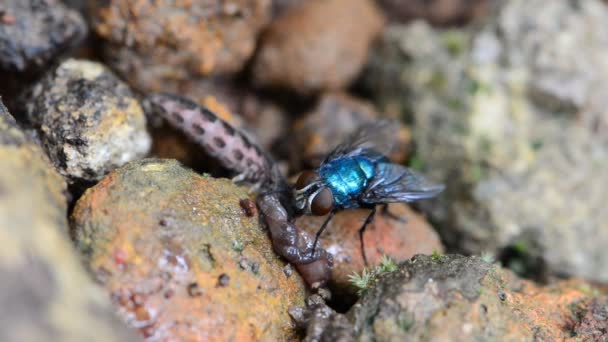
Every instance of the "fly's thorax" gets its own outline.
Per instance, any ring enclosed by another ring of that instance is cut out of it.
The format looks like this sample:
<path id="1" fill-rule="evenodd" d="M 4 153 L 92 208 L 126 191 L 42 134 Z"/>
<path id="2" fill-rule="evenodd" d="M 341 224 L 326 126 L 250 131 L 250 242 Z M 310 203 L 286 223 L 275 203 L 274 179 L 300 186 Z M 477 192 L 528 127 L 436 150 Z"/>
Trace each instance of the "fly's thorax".
<path id="1" fill-rule="evenodd" d="M 353 207 L 357 197 L 365 190 L 369 182 L 374 177 L 375 166 L 374 162 L 366 158 L 360 157 L 344 157 L 323 165 L 319 170 L 319 173 L 324 182 L 331 190 L 333 194 L 335 205 L 342 207 Z"/>

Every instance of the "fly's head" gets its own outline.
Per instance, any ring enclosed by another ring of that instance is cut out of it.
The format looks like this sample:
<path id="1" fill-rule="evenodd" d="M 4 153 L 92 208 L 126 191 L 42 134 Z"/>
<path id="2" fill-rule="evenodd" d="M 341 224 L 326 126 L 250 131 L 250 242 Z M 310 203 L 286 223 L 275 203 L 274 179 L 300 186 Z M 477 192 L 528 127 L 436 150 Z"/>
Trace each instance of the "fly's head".
<path id="1" fill-rule="evenodd" d="M 333 209 L 334 203 L 334 199 L 332 191 L 324 182 L 318 173 L 313 171 L 308 170 L 302 172 L 296 183 L 295 192 L 296 205 L 298 209 L 305 214 L 310 215 L 322 216 L 327 214 Z"/>

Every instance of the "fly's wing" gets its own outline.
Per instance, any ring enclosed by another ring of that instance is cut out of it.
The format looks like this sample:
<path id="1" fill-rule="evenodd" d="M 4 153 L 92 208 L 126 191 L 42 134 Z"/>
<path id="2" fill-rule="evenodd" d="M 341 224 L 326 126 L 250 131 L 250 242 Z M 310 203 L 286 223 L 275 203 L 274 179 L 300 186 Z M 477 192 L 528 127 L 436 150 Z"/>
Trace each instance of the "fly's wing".
<path id="1" fill-rule="evenodd" d="M 410 202 L 434 197 L 444 190 L 444 185 L 429 184 L 427 180 L 422 176 L 410 169 L 397 164 L 383 163 L 379 163 L 376 167 L 376 172 L 362 196 L 361 200 L 366 203 L 373 204 L 378 204 L 396 202 Z"/>
<path id="2" fill-rule="evenodd" d="M 323 164 L 342 157 L 361 155 L 365 155 L 374 160 L 378 160 L 383 158 L 390 151 L 394 144 L 394 140 L 398 126 L 392 122 L 387 120 L 381 120 L 363 126 L 353 133 L 332 151 L 328 155 L 323 162 Z"/>

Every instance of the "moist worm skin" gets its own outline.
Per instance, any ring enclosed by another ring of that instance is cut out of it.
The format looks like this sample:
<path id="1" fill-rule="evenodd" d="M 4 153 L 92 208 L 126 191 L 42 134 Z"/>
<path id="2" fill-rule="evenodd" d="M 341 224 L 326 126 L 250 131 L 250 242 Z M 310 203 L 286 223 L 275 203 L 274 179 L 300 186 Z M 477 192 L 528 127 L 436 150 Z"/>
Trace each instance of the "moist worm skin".
<path id="1" fill-rule="evenodd" d="M 272 168 L 272 163 L 267 156 L 257 145 L 252 143 L 245 135 L 231 126 L 209 110 L 190 100 L 174 95 L 166 93 L 156 93 L 147 98 L 156 108 L 160 108 L 159 113 L 174 127 L 178 129 L 199 145 L 204 148 L 207 153 L 220 161 L 223 166 L 239 174 L 238 180 L 255 184 L 267 181 L 270 176 L 269 172 Z"/>
<path id="2" fill-rule="evenodd" d="M 204 149 L 209 154 L 220 161 L 223 166 L 239 174 L 235 180 L 244 181 L 262 186 L 262 192 L 258 196 L 256 202 L 260 210 L 260 217 L 269 229 L 274 251 L 288 261 L 294 264 L 300 274 L 309 285 L 317 284 L 324 285 L 330 279 L 333 262 L 332 256 L 318 245 L 312 254 L 314 237 L 294 225 L 292 219 L 296 211 L 292 195 L 292 190 L 274 162 L 260 147 L 253 143 L 241 132 L 234 128 L 207 109 L 190 100 L 169 93 L 155 93 L 148 97 L 148 100 L 156 110 L 171 125 L 185 134 Z"/>

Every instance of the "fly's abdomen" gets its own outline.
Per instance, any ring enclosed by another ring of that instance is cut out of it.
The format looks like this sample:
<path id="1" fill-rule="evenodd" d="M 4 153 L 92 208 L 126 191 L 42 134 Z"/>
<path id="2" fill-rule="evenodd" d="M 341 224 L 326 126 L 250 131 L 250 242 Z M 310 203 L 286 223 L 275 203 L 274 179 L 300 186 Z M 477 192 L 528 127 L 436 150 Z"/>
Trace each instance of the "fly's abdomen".
<path id="1" fill-rule="evenodd" d="M 244 175 L 244 180 L 256 183 L 267 177 L 270 167 L 268 159 L 258 146 L 251 143 L 247 137 L 219 118 L 209 110 L 189 100 L 175 95 L 160 93 L 149 96 L 150 102 L 159 107 L 162 115 L 170 124 L 186 134 L 190 138 L 205 149 L 209 154 L 220 161 L 223 166 L 240 174 Z"/>
<path id="2" fill-rule="evenodd" d="M 369 179 L 373 178 L 374 168 L 374 164 L 366 158 L 343 158 L 335 160 L 323 166 L 319 169 L 319 173 L 324 179 L 332 191 L 334 198 L 334 203 L 339 207 L 346 208 L 356 206 L 356 198 L 367 186 Z"/>

